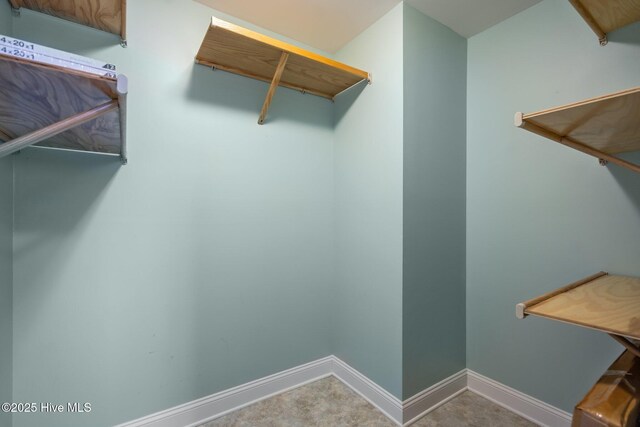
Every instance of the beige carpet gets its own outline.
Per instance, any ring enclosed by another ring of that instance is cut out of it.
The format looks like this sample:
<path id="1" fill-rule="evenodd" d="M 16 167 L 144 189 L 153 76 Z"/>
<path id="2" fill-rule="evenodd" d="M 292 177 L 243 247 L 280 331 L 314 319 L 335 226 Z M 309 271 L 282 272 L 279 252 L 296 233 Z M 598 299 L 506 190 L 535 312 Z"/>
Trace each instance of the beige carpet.
<path id="1" fill-rule="evenodd" d="M 257 403 L 210 422 L 200 427 L 354 427 L 359 426 L 382 427 L 395 427 L 396 425 L 366 401 L 334 377 L 329 377 Z M 447 426 L 454 427 L 530 427 L 534 424 L 471 392 L 465 392 L 414 423 L 415 427 Z"/>

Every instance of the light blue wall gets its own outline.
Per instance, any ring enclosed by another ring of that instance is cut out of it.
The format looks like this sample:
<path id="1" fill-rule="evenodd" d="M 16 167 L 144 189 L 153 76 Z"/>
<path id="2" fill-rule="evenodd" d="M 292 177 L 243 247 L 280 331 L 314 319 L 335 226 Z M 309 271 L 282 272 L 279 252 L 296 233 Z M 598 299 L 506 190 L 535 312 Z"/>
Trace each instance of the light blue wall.
<path id="1" fill-rule="evenodd" d="M 466 98 L 466 75 L 467 41 L 448 28 L 406 4 L 404 11 L 404 155 L 403 332 L 403 398 L 408 398 L 449 376 L 465 368 L 465 252 Z"/>
<path id="2" fill-rule="evenodd" d="M 11 35 L 12 33 L 12 14 L 10 4 L 9 2 L 1 2 L 0 9 L 0 34 Z"/>
<path id="3" fill-rule="evenodd" d="M 336 280 L 334 299 L 335 308 L 331 312 L 335 337 L 333 346 L 335 354 L 349 364 L 398 397 L 402 394 L 402 233 L 403 92 L 402 41 L 403 9 L 400 4 L 350 43 L 337 54 L 339 60 L 373 73 L 373 84 L 368 87 L 364 84 L 340 96 L 336 102 L 335 157 L 335 225 L 336 235 L 335 258 Z"/>
<path id="4" fill-rule="evenodd" d="M 640 176 L 615 166 L 601 168 L 595 159 L 514 127 L 513 116 L 516 111 L 530 112 L 640 85 L 640 24 L 612 33 L 610 43 L 604 48 L 599 46 L 596 37 L 567 1 L 547 0 L 469 40 L 468 70 L 467 227 L 467 329 L 468 367 L 535 397 L 569 411 L 623 349 L 604 334 L 539 318 L 515 319 L 514 304 L 602 270 L 619 274 L 640 275 Z"/>
<path id="5" fill-rule="evenodd" d="M 193 60 L 213 11 L 195 2 L 139 0 L 128 3 L 129 47 L 122 50 L 113 36 L 27 11 L 14 20 L 15 36 L 115 63 L 129 78 L 129 165 L 121 167 L 116 159 L 34 149 L 23 151 L 16 163 L 14 398 L 19 401 L 92 402 L 94 411 L 84 416 L 19 416 L 14 421 L 14 426 L 107 426 L 155 412 L 331 354 L 329 301 L 332 281 L 333 104 L 323 99 L 279 88 L 264 126 L 255 124 L 268 86 L 257 81 L 194 65 Z"/>
<path id="6" fill-rule="evenodd" d="M 13 266 L 13 156 L 6 158 L 0 159 L 0 344 L 0 403 L 12 402 L 12 365 L 13 321 L 12 316 Z M 11 35 L 12 31 L 11 13 L 9 3 L 0 1 L 0 34 Z M 0 427 L 11 427 L 11 415 L 0 412 Z"/>
<path id="7" fill-rule="evenodd" d="M 13 267 L 13 175 L 12 155 L 8 158 L 0 159 L 0 344 L 0 403 L 12 402 L 12 360 L 13 324 L 12 315 Z M 11 416 L 0 411 L 0 427 L 11 427 Z"/>

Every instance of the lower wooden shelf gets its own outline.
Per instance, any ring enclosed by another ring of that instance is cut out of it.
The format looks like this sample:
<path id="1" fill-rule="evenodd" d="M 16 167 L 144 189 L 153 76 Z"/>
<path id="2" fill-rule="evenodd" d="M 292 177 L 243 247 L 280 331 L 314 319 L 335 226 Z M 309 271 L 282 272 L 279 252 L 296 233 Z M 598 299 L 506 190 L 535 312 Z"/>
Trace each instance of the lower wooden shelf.
<path id="1" fill-rule="evenodd" d="M 516 305 L 516 316 L 521 319 L 529 315 L 540 316 L 605 332 L 611 335 L 619 342 L 639 356 L 640 352 L 637 345 L 628 340 L 640 340 L 640 278 L 611 275 L 603 272 L 594 275 L 549 293 Z"/>

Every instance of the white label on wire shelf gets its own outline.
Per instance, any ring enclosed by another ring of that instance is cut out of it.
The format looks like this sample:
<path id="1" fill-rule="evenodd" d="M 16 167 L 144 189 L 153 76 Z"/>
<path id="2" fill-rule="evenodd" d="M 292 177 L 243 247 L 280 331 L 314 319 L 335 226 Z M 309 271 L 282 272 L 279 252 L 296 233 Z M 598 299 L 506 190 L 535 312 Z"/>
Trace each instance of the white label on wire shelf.
<path id="1" fill-rule="evenodd" d="M 116 76 L 116 67 L 115 65 L 50 48 L 0 34 L 0 53 L 44 63 L 61 66 L 100 75 Z"/>

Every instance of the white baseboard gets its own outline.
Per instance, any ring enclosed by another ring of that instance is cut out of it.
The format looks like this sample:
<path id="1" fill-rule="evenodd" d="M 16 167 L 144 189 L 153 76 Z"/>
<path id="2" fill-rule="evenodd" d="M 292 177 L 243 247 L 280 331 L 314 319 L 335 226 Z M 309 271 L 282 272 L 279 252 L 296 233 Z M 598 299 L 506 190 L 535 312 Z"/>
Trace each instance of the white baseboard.
<path id="1" fill-rule="evenodd" d="M 365 399 L 399 426 L 402 426 L 403 414 L 403 406 L 401 401 L 396 397 L 362 374 L 341 360 L 334 356 L 333 359 L 333 375 L 340 380 Z"/>
<path id="2" fill-rule="evenodd" d="M 241 385 L 173 408 L 116 426 L 121 427 L 194 427 L 256 402 L 301 386 L 332 374 L 334 358 L 331 356 Z"/>
<path id="3" fill-rule="evenodd" d="M 467 382 L 469 390 L 480 395 L 509 410 L 543 427 L 571 427 L 572 415 L 548 404 L 486 377 L 467 369 Z"/>
<path id="4" fill-rule="evenodd" d="M 570 427 L 571 415 L 554 407 L 481 375 L 465 369 L 428 388 L 403 402 L 371 380 L 335 356 L 330 356 L 181 405 L 129 422 L 121 424 L 115 427 L 194 427 L 220 417 L 254 403 L 331 375 L 337 378 L 372 404 L 398 426 L 408 426 L 464 391 L 468 389 L 494 402 L 531 421 L 546 427 Z"/>
<path id="5" fill-rule="evenodd" d="M 409 426 L 421 418 L 441 405 L 447 402 L 461 393 L 467 390 L 467 371 L 465 369 L 457 373 L 422 391 L 403 402 L 403 414 L 404 426 Z"/>

